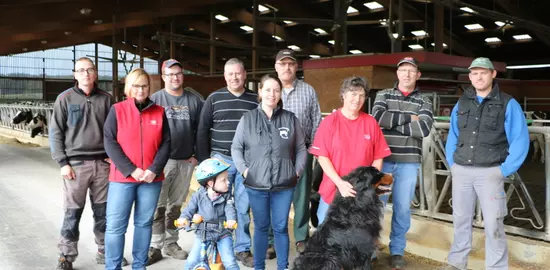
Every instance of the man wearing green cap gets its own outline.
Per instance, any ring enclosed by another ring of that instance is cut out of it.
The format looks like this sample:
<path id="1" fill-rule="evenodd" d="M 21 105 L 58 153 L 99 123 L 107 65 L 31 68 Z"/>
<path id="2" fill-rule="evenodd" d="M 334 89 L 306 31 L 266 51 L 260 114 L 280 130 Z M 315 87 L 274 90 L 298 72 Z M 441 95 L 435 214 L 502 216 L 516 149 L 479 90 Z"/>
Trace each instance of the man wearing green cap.
<path id="1" fill-rule="evenodd" d="M 453 109 L 451 116 L 450 128 L 446 146 L 446 157 L 453 177 L 452 184 L 454 240 L 449 253 L 447 270 L 467 269 L 468 256 L 472 246 L 472 226 L 477 197 L 480 203 L 484 221 L 486 239 L 485 246 L 486 253 L 485 260 L 486 269 L 508 269 L 508 250 L 503 220 L 507 213 L 506 193 L 504 189 L 504 179 L 515 173 L 525 160 L 529 147 L 529 135 L 523 111 L 517 101 L 509 95 L 500 91 L 498 85 L 494 80 L 497 74 L 490 60 L 486 58 L 477 58 L 471 63 L 469 76 L 472 86 L 466 90 Z"/>

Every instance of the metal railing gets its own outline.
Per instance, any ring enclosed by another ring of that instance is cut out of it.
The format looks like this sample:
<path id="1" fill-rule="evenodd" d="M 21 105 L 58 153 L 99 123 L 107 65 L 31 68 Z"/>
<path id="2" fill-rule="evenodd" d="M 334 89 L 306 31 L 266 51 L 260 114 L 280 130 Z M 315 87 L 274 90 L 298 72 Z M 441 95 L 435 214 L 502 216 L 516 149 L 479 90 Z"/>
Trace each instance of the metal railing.
<path id="1" fill-rule="evenodd" d="M 12 124 L 12 119 L 16 116 L 17 112 L 24 110 L 32 111 L 31 112 L 33 116 L 39 113 L 46 117 L 46 122 L 50 122 L 49 121 L 53 112 L 53 104 L 47 103 L 43 103 L 38 105 L 33 105 L 7 104 L 0 104 L 0 126 L 20 131 L 27 132 L 30 134 L 31 130 L 29 126 L 24 123 L 16 124 Z M 43 136 L 47 137 L 48 130 L 46 125 L 43 132 L 36 136 Z"/>

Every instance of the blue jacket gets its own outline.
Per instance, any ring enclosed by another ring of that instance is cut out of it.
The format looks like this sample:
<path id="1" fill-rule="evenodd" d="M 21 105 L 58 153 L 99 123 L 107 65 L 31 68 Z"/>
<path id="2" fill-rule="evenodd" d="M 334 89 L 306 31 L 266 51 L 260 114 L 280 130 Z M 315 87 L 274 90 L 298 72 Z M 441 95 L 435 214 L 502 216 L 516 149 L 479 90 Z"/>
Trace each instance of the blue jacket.
<path id="1" fill-rule="evenodd" d="M 204 221 L 218 221 L 222 222 L 228 220 L 237 220 L 236 211 L 233 198 L 229 192 L 221 195 L 212 201 L 208 195 L 206 188 L 200 187 L 192 196 L 191 200 L 181 214 L 180 218 L 184 218 L 191 221 L 194 214 L 198 214 L 202 216 Z M 207 240 L 209 241 L 216 240 L 220 238 L 231 234 L 230 230 L 224 229 L 219 234 L 211 230 L 207 230 Z M 202 235 L 202 230 L 197 229 L 196 234 L 200 236 Z"/>

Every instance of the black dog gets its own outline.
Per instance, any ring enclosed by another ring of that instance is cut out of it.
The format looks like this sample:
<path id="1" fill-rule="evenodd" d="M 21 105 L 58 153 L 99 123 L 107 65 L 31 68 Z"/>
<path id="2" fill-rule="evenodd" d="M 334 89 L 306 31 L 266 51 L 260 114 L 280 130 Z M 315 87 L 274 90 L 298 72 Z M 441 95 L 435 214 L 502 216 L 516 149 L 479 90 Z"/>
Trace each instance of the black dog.
<path id="1" fill-rule="evenodd" d="M 376 243 L 380 237 L 382 209 L 383 205 L 378 196 L 390 192 L 390 186 L 393 181 L 391 175 L 384 174 L 373 167 L 359 167 L 343 178 L 345 180 L 351 183 L 356 193 L 356 197 L 342 197 L 338 192 L 328 211 L 324 221 L 308 241 L 305 251 L 294 261 L 293 270 L 338 270 L 371 269 L 370 259 L 376 247 Z"/>

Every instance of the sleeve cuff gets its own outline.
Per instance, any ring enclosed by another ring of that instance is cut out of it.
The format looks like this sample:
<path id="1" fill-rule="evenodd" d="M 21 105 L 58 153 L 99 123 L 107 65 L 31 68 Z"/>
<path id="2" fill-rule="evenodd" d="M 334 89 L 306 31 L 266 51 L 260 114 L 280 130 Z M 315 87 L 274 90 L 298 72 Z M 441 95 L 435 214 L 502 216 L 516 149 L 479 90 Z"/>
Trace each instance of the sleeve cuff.
<path id="1" fill-rule="evenodd" d="M 67 165 L 69 165 L 69 163 L 67 159 L 63 159 L 59 161 L 58 162 L 58 163 L 60 167 L 61 168 Z"/>

